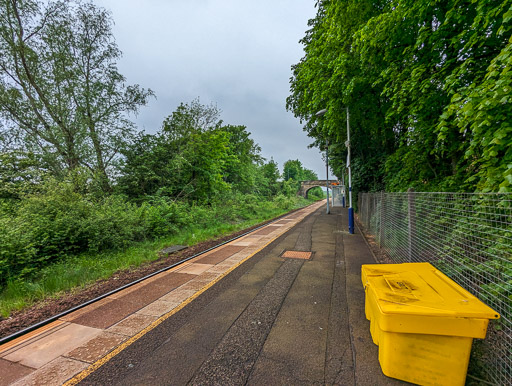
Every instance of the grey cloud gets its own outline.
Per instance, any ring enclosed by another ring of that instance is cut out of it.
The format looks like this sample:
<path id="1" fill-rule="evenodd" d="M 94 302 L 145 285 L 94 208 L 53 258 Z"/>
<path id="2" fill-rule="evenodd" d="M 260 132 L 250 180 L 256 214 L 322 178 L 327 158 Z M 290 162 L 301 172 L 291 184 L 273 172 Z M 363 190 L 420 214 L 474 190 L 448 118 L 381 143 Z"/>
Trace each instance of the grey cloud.
<path id="1" fill-rule="evenodd" d="M 131 0 L 96 0 L 96 3 L 112 11 L 115 22 L 114 32 L 118 45 L 125 55 L 118 67 L 130 83 L 136 83 L 154 90 L 157 98 L 141 111 L 136 120 L 137 125 L 151 133 L 159 129 L 164 118 L 170 114 L 180 102 L 189 102 L 198 96 L 203 103 L 216 103 L 223 112 L 222 119 L 227 123 L 245 125 L 262 148 L 262 155 L 269 160 L 271 156 L 282 166 L 287 159 L 300 159 L 305 166 L 315 171 L 321 176 L 325 176 L 325 167 L 317 149 L 306 149 L 310 142 L 298 121 L 285 108 L 285 100 L 289 92 L 290 67 L 299 61 L 303 53 L 299 42 L 307 28 L 307 20 L 315 15 L 314 0 L 262 0 L 258 1 L 228 0 L 148 0 L 143 2 Z"/>

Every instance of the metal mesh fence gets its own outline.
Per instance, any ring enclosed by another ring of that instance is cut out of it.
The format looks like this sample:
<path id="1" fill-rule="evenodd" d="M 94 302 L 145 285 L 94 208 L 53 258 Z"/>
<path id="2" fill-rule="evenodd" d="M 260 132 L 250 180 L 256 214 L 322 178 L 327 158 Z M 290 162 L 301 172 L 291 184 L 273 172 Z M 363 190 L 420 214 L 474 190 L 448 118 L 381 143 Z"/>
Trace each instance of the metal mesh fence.
<path id="1" fill-rule="evenodd" d="M 366 231 L 374 236 L 377 243 L 390 259 L 395 262 L 429 262 L 441 271 L 500 313 L 501 319 L 490 322 L 487 338 L 480 342 L 482 368 L 492 382 L 501 385 L 510 384 L 512 377 L 512 195 L 508 194 L 423 193 L 412 192 L 404 193 L 363 193 L 358 196 L 359 219 Z"/>

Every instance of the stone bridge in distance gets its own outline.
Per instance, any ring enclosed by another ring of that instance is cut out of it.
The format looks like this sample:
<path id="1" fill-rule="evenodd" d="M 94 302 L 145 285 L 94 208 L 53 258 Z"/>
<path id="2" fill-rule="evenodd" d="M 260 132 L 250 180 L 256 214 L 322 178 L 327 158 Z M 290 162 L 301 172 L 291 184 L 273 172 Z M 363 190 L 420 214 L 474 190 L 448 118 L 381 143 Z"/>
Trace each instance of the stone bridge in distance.
<path id="1" fill-rule="evenodd" d="M 300 188 L 297 194 L 306 198 L 309 190 L 315 187 L 326 187 L 326 181 L 325 179 L 323 180 L 313 180 L 301 181 L 301 183 Z M 331 184 L 338 183 L 338 181 L 336 180 L 329 180 L 329 189 L 331 186 Z"/>

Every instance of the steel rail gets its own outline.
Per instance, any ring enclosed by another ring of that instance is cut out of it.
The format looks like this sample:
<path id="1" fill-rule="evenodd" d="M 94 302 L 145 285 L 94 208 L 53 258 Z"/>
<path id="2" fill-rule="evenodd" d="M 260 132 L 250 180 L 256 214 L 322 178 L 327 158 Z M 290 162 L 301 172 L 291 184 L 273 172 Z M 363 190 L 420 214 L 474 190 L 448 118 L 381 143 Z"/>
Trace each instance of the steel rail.
<path id="1" fill-rule="evenodd" d="M 73 312 L 96 302 L 120 291 L 154 276 L 158 274 L 166 271 L 206 253 L 247 235 L 273 223 L 297 211 L 314 204 L 310 204 L 305 207 L 296 209 L 273 219 L 249 231 L 216 245 L 173 264 L 145 276 L 106 293 L 69 309 L 42 321 L 34 324 L 21 330 L 0 339 L 0 345 L 4 344 L 37 329 Z"/>

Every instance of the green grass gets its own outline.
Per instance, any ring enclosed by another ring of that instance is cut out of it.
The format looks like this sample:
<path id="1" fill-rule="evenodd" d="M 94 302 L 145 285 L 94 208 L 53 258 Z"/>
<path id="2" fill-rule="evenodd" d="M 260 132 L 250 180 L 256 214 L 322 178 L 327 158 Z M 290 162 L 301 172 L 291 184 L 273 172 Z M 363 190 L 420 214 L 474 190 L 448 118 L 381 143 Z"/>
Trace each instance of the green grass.
<path id="1" fill-rule="evenodd" d="M 179 244 L 191 246 L 200 242 L 214 238 L 243 229 L 286 213 L 291 209 L 270 208 L 266 206 L 256 213 L 248 220 L 231 223 L 214 223 L 204 227 L 192 225 L 174 235 L 157 240 L 137 243 L 121 251 L 109 251 L 95 254 L 87 253 L 72 257 L 44 268 L 37 275 L 30 279 L 18 279 L 8 281 L 0 294 L 0 315 L 7 318 L 14 311 L 21 310 L 43 300 L 58 297 L 71 290 L 83 288 L 101 279 L 106 279 L 112 276 L 116 271 L 133 269 L 141 265 L 158 259 L 158 251 L 167 246 Z M 308 200 L 297 200 L 294 208 L 304 207 L 314 201 Z"/>

